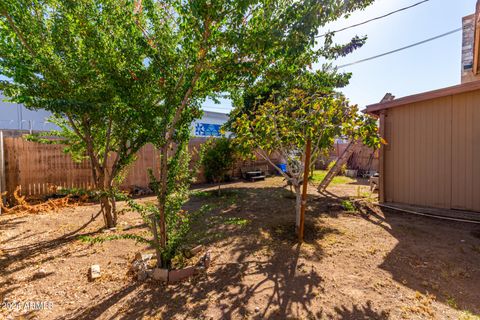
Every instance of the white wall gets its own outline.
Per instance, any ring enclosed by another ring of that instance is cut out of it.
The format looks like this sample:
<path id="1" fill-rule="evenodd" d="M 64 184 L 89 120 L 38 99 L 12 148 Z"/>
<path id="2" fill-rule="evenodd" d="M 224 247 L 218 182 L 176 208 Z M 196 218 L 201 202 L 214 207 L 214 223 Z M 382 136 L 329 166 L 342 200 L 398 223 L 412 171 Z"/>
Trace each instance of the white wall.
<path id="1" fill-rule="evenodd" d="M 50 130 L 59 129 L 54 125 L 46 121 L 51 115 L 51 113 L 45 110 L 38 110 L 34 111 L 26 109 L 24 105 L 2 101 L 6 98 L 0 93 L 0 129 L 5 129 L 42 130 Z M 201 119 L 197 120 L 192 123 L 192 134 L 195 136 L 212 136 L 212 130 L 214 131 L 228 120 L 228 115 L 224 113 L 208 111 L 204 111 L 204 115 Z"/>
<path id="2" fill-rule="evenodd" d="M 0 129 L 17 129 L 30 130 L 28 129 L 37 130 L 50 130 L 58 128 L 46 120 L 52 115 L 50 112 L 43 110 L 34 111 L 26 109 L 23 105 L 3 101 L 6 99 L 1 92 L 0 95 Z"/>

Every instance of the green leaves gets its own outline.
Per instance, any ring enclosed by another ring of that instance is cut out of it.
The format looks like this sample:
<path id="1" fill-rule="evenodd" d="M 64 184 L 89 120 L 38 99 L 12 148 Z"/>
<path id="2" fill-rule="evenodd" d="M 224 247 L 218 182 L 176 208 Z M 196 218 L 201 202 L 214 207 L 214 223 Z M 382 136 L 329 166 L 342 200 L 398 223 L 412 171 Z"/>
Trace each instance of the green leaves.
<path id="1" fill-rule="evenodd" d="M 203 144 L 201 151 L 202 155 L 201 158 L 204 169 L 205 176 L 209 182 L 221 182 L 226 181 L 230 178 L 228 175 L 234 164 L 236 151 L 232 141 L 227 138 L 223 137 L 221 138 L 215 138 Z"/>
<path id="2" fill-rule="evenodd" d="M 278 151 L 295 173 L 289 177 L 298 182 L 302 180 L 302 168 L 305 156 L 304 151 L 307 140 L 311 140 L 313 148 L 313 158 L 321 153 L 326 153 L 333 145 L 335 138 L 362 139 L 365 144 L 375 148 L 379 146 L 381 142 L 375 120 L 369 116 L 359 114 L 357 106 L 350 104 L 343 95 L 334 92 L 334 87 L 330 85 L 336 82 L 336 73 L 308 73 L 298 83 L 298 87 L 303 85 L 304 89 L 293 88 L 285 91 L 280 94 L 273 94 L 268 100 L 255 106 L 254 110 L 238 116 L 231 125 L 232 131 L 235 135 L 235 142 L 245 157 L 251 154 L 259 148 L 262 156 L 268 160 L 270 154 Z M 319 90 L 315 90 L 314 83 L 324 83 L 318 86 Z M 323 80 L 331 77 L 330 81 Z"/>
<path id="3" fill-rule="evenodd" d="M 350 46 L 336 47 L 327 43 L 327 47 L 315 49 L 315 37 L 319 28 L 345 14 L 368 5 L 372 0 L 351 1 L 335 0 L 278 1 L 266 0 L 141 0 L 79 0 L 71 1 L 49 0 L 3 0 L 0 4 L 0 73 L 13 81 L 0 84 L 10 98 L 32 109 L 43 108 L 53 112 L 58 119 L 64 119 L 62 131 L 72 153 L 79 155 L 85 152 L 90 157 L 98 187 L 108 188 L 142 145 L 149 141 L 162 151 L 161 177 L 157 184 L 160 217 L 177 214 L 186 199 L 185 190 L 189 176 L 184 172 L 187 159 L 182 150 L 189 138 L 191 121 L 201 116 L 200 107 L 204 99 L 228 93 L 239 100 L 245 92 L 251 93 L 254 106 L 258 95 L 263 97 L 258 112 L 243 116 L 240 111 L 235 127 L 244 150 L 251 149 L 259 143 L 267 150 L 275 150 L 280 142 L 287 149 L 297 152 L 307 137 L 317 137 L 319 130 L 327 133 L 318 140 L 326 146 L 335 134 L 353 128 L 354 124 L 342 126 L 353 114 L 337 99 L 329 96 L 332 87 L 339 87 L 347 83 L 349 75 L 319 74 L 310 78 L 304 76 L 309 66 L 330 53 L 345 54 L 362 44 L 361 38 Z M 107 157 L 115 153 L 114 167 L 107 171 Z M 179 146 L 173 157 L 167 147 L 174 143 Z M 173 224 L 167 218 L 167 228 L 175 228 Z M 323 100 L 318 96 L 313 97 L 311 93 L 322 93 Z M 273 97 L 269 95 L 274 89 L 279 91 Z M 260 83 L 263 90 L 253 90 Z"/>

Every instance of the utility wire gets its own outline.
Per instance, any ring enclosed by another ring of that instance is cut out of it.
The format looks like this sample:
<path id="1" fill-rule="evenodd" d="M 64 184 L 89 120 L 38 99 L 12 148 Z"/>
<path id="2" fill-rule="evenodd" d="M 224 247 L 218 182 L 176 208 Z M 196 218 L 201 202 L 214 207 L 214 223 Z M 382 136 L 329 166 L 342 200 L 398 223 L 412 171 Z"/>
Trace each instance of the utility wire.
<path id="1" fill-rule="evenodd" d="M 349 26 L 330 32 L 328 32 L 324 34 L 316 36 L 315 38 L 325 37 L 327 34 L 332 33 L 336 33 L 349 29 L 357 27 L 376 20 L 379 20 L 394 14 L 417 6 L 426 2 L 431 1 L 429 0 L 424 0 L 419 2 L 418 2 L 409 6 L 401 8 L 383 15 L 365 21 Z"/>
<path id="2" fill-rule="evenodd" d="M 444 37 L 462 30 L 462 28 L 458 28 L 456 29 L 436 36 L 416 43 L 403 47 L 390 51 L 377 55 L 350 63 L 345 64 L 343 65 L 337 66 L 337 69 L 343 68 L 349 66 L 368 61 L 375 59 L 394 53 L 408 49 L 428 42 Z"/>

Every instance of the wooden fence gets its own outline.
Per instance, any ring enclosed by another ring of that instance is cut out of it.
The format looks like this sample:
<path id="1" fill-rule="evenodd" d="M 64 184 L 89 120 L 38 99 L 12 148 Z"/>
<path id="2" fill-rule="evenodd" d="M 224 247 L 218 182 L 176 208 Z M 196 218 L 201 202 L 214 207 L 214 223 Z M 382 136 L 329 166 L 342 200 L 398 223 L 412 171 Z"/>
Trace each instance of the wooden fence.
<path id="1" fill-rule="evenodd" d="M 87 189 L 91 188 L 93 184 L 90 167 L 87 161 L 83 161 L 79 163 L 74 162 L 69 155 L 62 152 L 62 146 L 58 145 L 48 145 L 25 141 L 23 138 L 4 138 L 5 173 L 6 183 L 5 189 L 10 195 L 18 186 L 22 195 L 37 195 L 49 193 L 53 185 L 69 188 L 83 188 Z"/>
<path id="2" fill-rule="evenodd" d="M 364 145 L 357 148 L 348 161 L 347 166 L 350 169 L 358 170 L 363 171 L 378 171 L 379 165 L 379 152 L 372 149 Z M 347 148 L 348 143 L 336 143 L 328 156 L 329 157 L 321 157 L 317 160 L 315 164 L 317 169 L 325 169 L 331 161 L 336 160 L 343 152 Z"/>
<path id="3" fill-rule="evenodd" d="M 94 184 L 89 160 L 84 160 L 78 163 L 73 161 L 69 154 L 63 152 L 64 145 L 43 144 L 26 141 L 22 138 L 6 137 L 4 141 L 5 185 L 3 189 L 10 194 L 19 186 L 21 195 L 37 196 L 51 193 L 55 187 L 91 189 Z M 129 166 L 121 187 L 125 189 L 135 186 L 145 187 L 149 185 L 148 169 L 154 169 L 153 171 L 158 173 L 159 165 L 159 152 L 149 143 L 140 149 L 135 162 Z M 193 161 L 198 160 L 198 154 L 195 150 L 207 140 L 203 138 L 191 140 L 189 147 Z"/>
<path id="4" fill-rule="evenodd" d="M 4 145 L 4 163 L 2 181 L 2 189 L 10 194 L 19 186 L 21 195 L 34 196 L 39 196 L 51 193 L 56 187 L 89 189 L 93 187 L 92 175 L 89 162 L 85 160 L 79 163 L 73 161 L 69 155 L 63 152 L 63 146 L 43 144 L 26 141 L 20 137 L 7 137 L 3 139 Z M 128 189 L 136 186 L 144 188 L 149 185 L 148 168 L 157 173 L 159 168 L 159 152 L 150 144 L 145 146 L 138 152 L 136 161 L 127 169 L 121 188 Z M 268 165 L 271 175 L 275 169 L 265 161 L 261 160 L 257 156 L 258 160 L 250 161 L 237 160 L 232 171 L 232 176 L 240 178 L 240 168 L 245 166 L 260 165 Z M 374 163 L 371 162 L 371 150 L 366 148 L 361 152 L 357 154 L 357 165 L 367 167 L 375 168 L 378 158 L 374 156 Z M 189 149 L 192 155 L 192 164 L 198 161 L 199 157 L 198 152 L 201 145 L 208 139 L 204 138 L 193 138 L 189 144 Z M 205 182 L 203 170 L 200 170 L 197 176 L 196 182 L 201 183 Z M 334 158 L 336 153 L 341 152 L 342 145 L 337 145 L 330 155 Z M 278 157 L 273 156 L 273 163 L 279 162 Z"/>

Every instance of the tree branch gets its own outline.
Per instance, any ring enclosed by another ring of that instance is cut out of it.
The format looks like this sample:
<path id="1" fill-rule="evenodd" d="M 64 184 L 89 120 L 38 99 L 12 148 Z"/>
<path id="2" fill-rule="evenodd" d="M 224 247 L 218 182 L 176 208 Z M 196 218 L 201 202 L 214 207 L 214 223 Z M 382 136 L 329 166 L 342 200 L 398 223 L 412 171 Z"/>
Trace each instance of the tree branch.
<path id="1" fill-rule="evenodd" d="M 165 137 L 167 144 L 173 135 L 175 128 L 181 117 L 183 111 L 187 105 L 194 88 L 201 74 L 203 67 L 203 63 L 205 58 L 207 54 L 208 40 L 210 36 L 210 23 L 207 18 L 207 20 L 205 23 L 205 30 L 203 34 L 203 41 L 205 47 L 201 46 L 199 50 L 199 58 L 194 68 L 195 71 L 190 86 L 184 96 L 180 106 L 176 111 L 171 125 L 166 133 Z"/>
<path id="2" fill-rule="evenodd" d="M 293 178 L 289 176 L 284 172 L 276 165 L 275 165 L 262 149 L 259 148 L 257 151 L 260 155 L 263 158 L 277 170 L 285 179 L 289 181 L 294 181 L 291 179 Z"/>
<path id="3" fill-rule="evenodd" d="M 66 114 L 66 116 L 70 124 L 77 135 L 78 136 L 84 141 L 87 147 L 87 152 L 90 156 L 89 157 L 92 169 L 92 174 L 95 184 L 97 184 L 97 177 L 98 179 L 97 170 L 99 169 L 97 164 L 98 160 L 97 160 L 92 147 L 91 148 L 90 139 L 87 139 L 86 135 L 82 134 L 77 126 L 74 122 L 70 115 Z"/>
<path id="4" fill-rule="evenodd" d="M 103 166 L 104 168 L 107 167 L 108 156 L 110 147 L 111 135 L 112 121 L 112 117 L 110 117 L 108 123 L 106 134 L 105 148 L 104 153 Z"/>
<path id="5" fill-rule="evenodd" d="M 32 56 L 36 57 L 37 55 L 36 53 L 30 46 L 27 42 L 21 31 L 18 29 L 13 20 L 13 19 L 5 9 L 1 11 L 1 14 L 7 18 L 8 23 L 15 33 L 19 38 L 23 46 L 29 51 Z"/>

